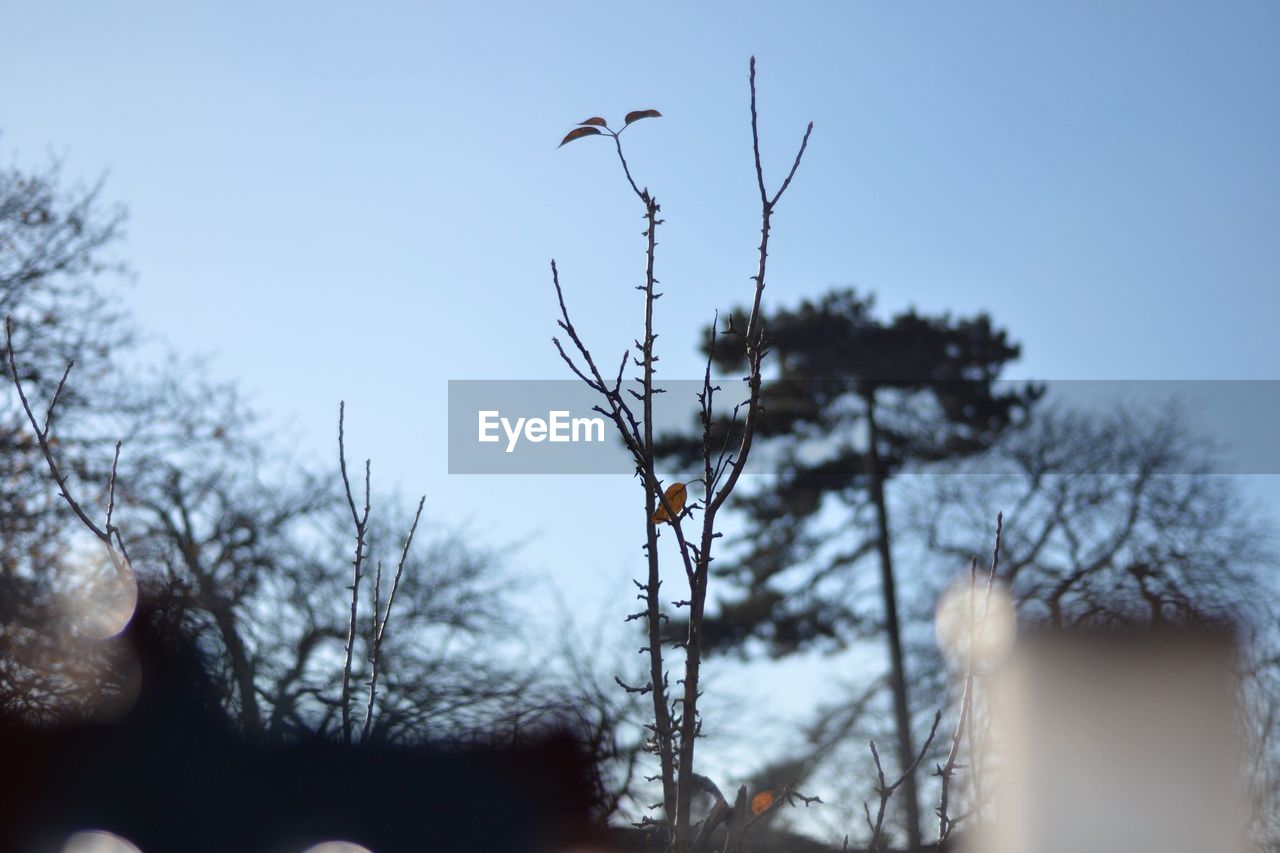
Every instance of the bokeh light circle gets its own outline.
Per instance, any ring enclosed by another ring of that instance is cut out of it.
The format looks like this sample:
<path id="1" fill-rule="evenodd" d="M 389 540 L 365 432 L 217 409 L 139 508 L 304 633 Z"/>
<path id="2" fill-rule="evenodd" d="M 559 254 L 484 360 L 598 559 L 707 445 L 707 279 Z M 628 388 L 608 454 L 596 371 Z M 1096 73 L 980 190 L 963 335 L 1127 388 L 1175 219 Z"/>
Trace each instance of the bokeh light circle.
<path id="1" fill-rule="evenodd" d="M 969 572 L 962 572 L 951 581 L 940 597 L 935 614 L 935 635 L 939 648 L 950 663 L 960 668 L 967 668 L 971 663 L 976 668 L 989 667 L 1004 660 L 1013 644 L 1016 633 L 1016 609 L 1012 598 L 1002 584 L 994 582 L 988 597 L 985 579 L 980 574 L 975 585 Z"/>
<path id="2" fill-rule="evenodd" d="M 137 608 L 139 593 L 137 581 L 132 569 L 118 556 L 119 566 L 105 550 L 101 543 L 94 541 L 74 545 L 58 563 L 56 585 L 59 591 L 60 610 L 79 634 L 92 639 L 105 639 L 118 635 L 127 627 Z"/>
<path id="3" fill-rule="evenodd" d="M 61 853 L 141 853 L 140 848 L 119 836 L 103 830 L 90 830 L 73 833 L 61 847 Z"/>

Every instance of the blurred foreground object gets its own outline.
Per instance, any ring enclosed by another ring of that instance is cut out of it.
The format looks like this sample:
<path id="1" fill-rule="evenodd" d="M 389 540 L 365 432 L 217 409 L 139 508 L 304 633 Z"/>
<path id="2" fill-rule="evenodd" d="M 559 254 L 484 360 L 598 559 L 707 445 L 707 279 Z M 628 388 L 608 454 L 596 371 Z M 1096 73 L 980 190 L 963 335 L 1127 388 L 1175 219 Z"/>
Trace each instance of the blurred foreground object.
<path id="1" fill-rule="evenodd" d="M 146 601 L 115 643 L 138 685 L 128 698 L 128 709 L 115 719 L 43 727 L 19 715 L 0 715 L 0 749 L 5 771 L 0 777 L 0 850 L 115 853 L 128 850 L 300 853 L 305 850 L 559 851 L 595 840 L 596 834 L 589 824 L 593 772 L 573 732 L 549 727 L 540 733 L 462 743 L 348 745 L 314 736 L 279 742 L 239 730 L 221 702 L 194 641 L 177 629 L 167 614 Z"/>
<path id="2" fill-rule="evenodd" d="M 990 853 L 1185 853 L 1244 851 L 1247 814 L 1236 729 L 1236 676 L 1233 644 L 1228 631 L 1215 629 L 1174 630 L 1170 628 L 1045 634 L 1022 641 L 993 684 L 993 728 L 980 747 L 976 772 L 991 774 L 993 821 L 978 828 L 966 851 Z"/>

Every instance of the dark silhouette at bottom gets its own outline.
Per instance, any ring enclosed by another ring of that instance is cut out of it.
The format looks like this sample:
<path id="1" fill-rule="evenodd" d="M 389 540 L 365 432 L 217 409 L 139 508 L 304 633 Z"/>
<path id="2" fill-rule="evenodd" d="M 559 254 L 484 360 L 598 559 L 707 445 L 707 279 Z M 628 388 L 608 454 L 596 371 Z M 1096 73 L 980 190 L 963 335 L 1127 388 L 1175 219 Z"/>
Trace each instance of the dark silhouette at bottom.
<path id="1" fill-rule="evenodd" d="M 165 626 L 164 614 L 155 608 L 140 611 L 122 638 L 136 657 L 142 684 L 130 711 L 117 721 L 43 728 L 11 719 L 0 719 L 0 850 L 57 851 L 74 831 L 105 830 L 126 838 L 147 853 L 162 851 L 302 851 L 322 841 L 345 840 L 379 851 L 532 851 L 558 849 L 591 839 L 592 771 L 571 731 L 552 732 L 512 745 L 347 746 L 318 738 L 281 744 L 257 741 L 237 733 L 217 702 L 216 691 L 193 641 Z"/>

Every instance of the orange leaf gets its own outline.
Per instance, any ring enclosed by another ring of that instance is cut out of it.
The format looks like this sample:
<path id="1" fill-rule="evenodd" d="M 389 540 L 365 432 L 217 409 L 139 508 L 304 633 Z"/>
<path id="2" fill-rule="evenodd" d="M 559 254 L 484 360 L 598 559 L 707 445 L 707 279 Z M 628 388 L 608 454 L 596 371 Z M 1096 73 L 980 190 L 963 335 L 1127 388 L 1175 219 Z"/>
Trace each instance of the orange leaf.
<path id="1" fill-rule="evenodd" d="M 770 791 L 762 791 L 755 796 L 751 802 L 751 807 L 753 814 L 758 815 L 767 810 L 771 807 L 774 801 L 774 794 Z"/>
<path id="2" fill-rule="evenodd" d="M 594 126 L 607 127 L 607 121 L 603 118 L 596 115 L 578 123 L 582 126 Z"/>
<path id="3" fill-rule="evenodd" d="M 665 492 L 666 501 L 677 516 L 684 507 L 687 496 L 687 491 L 684 483 L 676 482 L 669 486 Z M 652 518 L 655 523 L 659 523 L 670 520 L 671 516 L 667 514 L 666 508 L 660 503 Z"/>
<path id="4" fill-rule="evenodd" d="M 558 147 L 560 147 L 567 143 L 587 136 L 600 134 L 601 132 L 597 127 L 583 126 L 570 131 L 563 139 Z"/>
<path id="5" fill-rule="evenodd" d="M 655 117 L 661 117 L 662 114 L 659 111 L 652 109 L 640 110 L 629 112 L 625 117 L 625 124 L 628 125 L 639 119 Z"/>

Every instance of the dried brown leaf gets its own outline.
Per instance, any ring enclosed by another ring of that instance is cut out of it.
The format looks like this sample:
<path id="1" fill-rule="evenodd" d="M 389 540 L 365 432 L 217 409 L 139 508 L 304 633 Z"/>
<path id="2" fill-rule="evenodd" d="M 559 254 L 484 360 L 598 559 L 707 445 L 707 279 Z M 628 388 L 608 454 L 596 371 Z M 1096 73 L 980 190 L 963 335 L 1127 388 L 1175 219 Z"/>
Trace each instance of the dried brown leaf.
<path id="1" fill-rule="evenodd" d="M 582 126 L 570 131 L 562 140 L 558 147 L 560 147 L 572 141 L 592 135 L 598 135 L 602 132 L 598 128 L 591 126 Z"/>
<path id="2" fill-rule="evenodd" d="M 629 125 L 635 121 L 646 118 L 659 117 L 662 115 L 658 110 L 649 109 L 647 110 L 640 110 L 629 112 L 625 117 L 625 124 Z"/>

